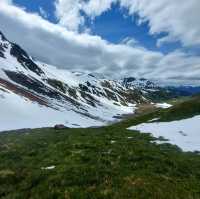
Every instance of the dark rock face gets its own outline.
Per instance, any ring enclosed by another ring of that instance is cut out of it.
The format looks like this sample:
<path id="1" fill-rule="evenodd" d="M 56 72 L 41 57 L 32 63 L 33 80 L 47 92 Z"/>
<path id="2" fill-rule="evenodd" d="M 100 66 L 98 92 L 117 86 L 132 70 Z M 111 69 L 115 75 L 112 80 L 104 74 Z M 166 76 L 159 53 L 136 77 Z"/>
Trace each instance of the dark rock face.
<path id="1" fill-rule="evenodd" d="M 127 77 L 129 78 L 124 78 L 122 84 L 122 86 L 128 87 L 128 85 L 136 80 L 136 78 L 132 77 Z"/>
<path id="2" fill-rule="evenodd" d="M 3 33 L 0 31 L 0 35 L 2 40 L 4 41 L 8 41 L 7 40 Z"/>
<path id="3" fill-rule="evenodd" d="M 54 126 L 54 129 L 57 130 L 67 129 L 69 128 L 62 124 L 58 124 Z"/>
<path id="4" fill-rule="evenodd" d="M 84 92 L 90 92 L 89 88 L 88 87 L 88 86 L 81 84 L 79 84 L 79 88 Z M 90 86 L 90 85 L 89 84 L 89 86 Z"/>
<path id="5" fill-rule="evenodd" d="M 0 40 L 2 43 L 0 42 L 0 57 L 5 58 L 3 51 L 4 52 L 5 52 L 5 48 L 7 48 L 6 44 L 3 42 L 8 42 L 12 45 L 11 46 L 10 54 L 15 57 L 18 61 L 23 67 L 28 69 L 37 74 L 38 75 L 44 74 L 44 73 L 31 59 L 28 55 L 21 47 L 16 44 L 9 42 L 4 35 L 0 32 Z"/>
<path id="6" fill-rule="evenodd" d="M 11 71 L 4 71 L 9 78 L 13 81 L 22 86 L 26 88 L 30 91 L 34 91 L 36 94 L 48 97 L 52 99 L 56 99 L 60 101 L 66 101 L 76 106 L 80 106 L 80 104 L 73 99 L 47 86 L 40 81 L 32 77 L 30 77 L 21 73 L 19 73 Z"/>
<path id="7" fill-rule="evenodd" d="M 55 88 L 56 89 L 63 93 L 66 93 L 66 87 L 65 87 L 64 83 L 61 82 L 61 81 L 54 79 L 52 79 L 48 78 L 47 80 L 48 84 Z"/>
<path id="8" fill-rule="evenodd" d="M 2 42 L 1 41 L 4 41 L 5 39 L 5 38 L 2 34 L 1 36 L 1 31 L 0 33 L 1 39 L 0 37 L 1 40 L 0 41 L 0 57 L 5 58 L 4 53 L 6 48 L 7 48 L 6 44 L 5 44 Z"/>
<path id="9" fill-rule="evenodd" d="M 55 91 L 47 87 L 41 82 L 36 79 L 32 78 L 21 73 L 17 73 L 12 71 L 5 71 L 6 75 L 13 81 L 31 90 L 37 92 L 35 93 L 41 94 L 45 96 L 47 96 L 51 98 L 61 99 L 61 96 Z"/>
<path id="10" fill-rule="evenodd" d="M 3 51 L 3 49 L 0 45 L 0 57 L 5 58 Z"/>
<path id="11" fill-rule="evenodd" d="M 127 83 L 135 81 L 137 79 L 134 77 L 127 77 L 129 78 L 124 78 L 124 82 L 128 82 Z"/>
<path id="12" fill-rule="evenodd" d="M 10 91 L 11 91 L 20 96 L 22 96 L 26 98 L 27 99 L 28 99 L 33 102 L 37 102 L 38 104 L 53 108 L 44 98 L 39 96 L 37 93 L 31 92 L 27 89 L 23 88 L 20 86 L 8 81 L 1 78 L 0 77 L 0 82 L 1 86 L 2 86 Z M 7 91 L 3 89 L 4 92 L 8 92 Z M 1 89 L 2 91 L 2 88 Z"/>
<path id="13" fill-rule="evenodd" d="M 21 63 L 23 67 L 27 68 L 38 75 L 44 74 L 44 73 L 30 58 L 26 52 L 17 45 L 16 44 L 12 44 L 12 47 L 10 53 L 13 56 L 17 58 L 15 59 L 17 59 L 19 63 Z"/>

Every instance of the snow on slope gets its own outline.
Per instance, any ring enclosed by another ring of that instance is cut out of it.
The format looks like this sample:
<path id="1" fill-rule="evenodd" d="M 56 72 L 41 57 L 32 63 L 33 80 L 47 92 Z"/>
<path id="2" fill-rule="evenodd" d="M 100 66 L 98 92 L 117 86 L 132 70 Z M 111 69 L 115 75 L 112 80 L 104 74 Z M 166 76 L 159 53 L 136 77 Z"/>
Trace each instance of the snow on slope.
<path id="1" fill-rule="evenodd" d="M 200 151 L 200 116 L 194 116 L 196 117 L 180 120 L 181 121 L 163 122 L 145 123 L 135 126 L 128 128 L 130 130 L 136 130 L 145 133 L 152 133 L 153 136 L 159 138 L 157 137 L 162 136 L 165 138 L 169 140 L 169 142 L 178 146 L 183 150 L 186 151 Z"/>
<path id="2" fill-rule="evenodd" d="M 166 90 L 161 89 L 152 82 L 145 79 L 126 78 L 123 80 L 110 80 L 100 74 L 90 74 L 78 72 L 74 72 L 58 69 L 56 67 L 34 60 L 22 49 L 18 45 L 13 43 L 6 39 L 0 31 L 0 93 L 3 98 L 0 98 L 0 109 L 5 111 L 0 114 L 0 128 L 15 128 L 51 126 L 57 123 L 63 123 L 70 127 L 75 124 L 81 127 L 105 125 L 115 120 L 120 118 L 120 115 L 134 113 L 137 104 L 151 102 L 155 97 L 158 101 L 164 92 L 164 97 L 167 95 Z M 37 119 L 42 114 L 42 120 Z"/>
<path id="3" fill-rule="evenodd" d="M 8 41 L 0 31 L 0 107 L 1 111 L 0 116 L 0 130 L 16 129 L 21 128 L 29 128 L 55 125 L 57 123 L 62 123 L 70 127 L 74 127 L 78 126 L 83 127 L 105 125 L 109 122 L 117 119 L 113 116 L 130 113 L 134 113 L 135 105 L 135 100 L 131 104 L 123 95 L 126 91 L 119 83 L 105 79 L 101 76 L 68 71 L 64 70 L 60 70 L 55 67 L 33 60 L 26 52 L 17 45 Z"/>
<path id="4" fill-rule="evenodd" d="M 40 105 L 36 102 L 31 101 L 25 97 L 16 94 L 0 86 L 0 107 L 1 111 L 0 116 L 0 131 L 7 130 L 11 130 L 23 128 L 33 128 L 54 126 L 56 124 L 64 124 L 69 127 L 81 127 L 102 126 L 108 124 L 108 122 L 116 120 L 114 116 L 133 112 L 135 108 L 134 105 L 126 106 L 118 106 L 114 105 L 112 100 L 104 99 L 105 98 L 98 99 L 101 101 L 101 105 L 96 105 L 96 107 L 90 106 L 86 104 L 82 107 L 88 111 L 85 111 L 81 109 L 75 109 L 71 104 L 65 104 L 58 109 L 54 109 L 43 105 Z M 56 100 L 52 100 L 56 104 L 60 104 Z"/>
<path id="5" fill-rule="evenodd" d="M 161 108 L 166 109 L 172 107 L 172 105 L 167 103 L 158 103 L 154 105 L 158 108 Z"/>
<path id="6" fill-rule="evenodd" d="M 105 94 L 106 94 L 104 90 L 105 88 L 101 85 L 104 81 L 108 82 L 112 85 L 112 89 L 116 89 L 120 88 L 120 84 L 117 84 L 117 82 L 110 81 L 106 79 L 105 80 L 103 76 L 97 78 L 97 74 L 95 77 L 93 74 L 80 73 L 76 72 L 72 72 L 65 70 L 58 69 L 54 66 L 51 66 L 44 63 L 38 62 L 37 62 L 41 68 L 49 78 L 55 78 L 65 83 L 69 86 L 76 89 L 76 91 L 80 84 L 81 85 L 86 85 L 89 83 L 94 90 L 94 88 Z M 87 110 L 89 111 L 91 115 L 98 115 L 98 117 L 102 118 L 107 121 L 112 120 L 111 118 L 112 118 L 117 115 L 122 114 L 134 113 L 134 112 L 136 108 L 136 104 L 131 103 L 127 103 L 127 106 L 123 106 L 123 105 L 113 100 L 101 95 L 96 95 L 92 93 L 92 89 L 90 87 L 88 88 L 91 89 L 90 97 L 91 96 L 97 101 L 101 103 L 99 105 L 97 102 L 96 107 L 88 106 L 87 105 Z M 81 97 L 79 94 L 80 101 L 82 101 Z M 117 92 L 116 95 L 117 97 Z"/>
<path id="7" fill-rule="evenodd" d="M 64 124 L 69 127 L 76 127 L 80 126 L 83 127 L 94 126 L 98 126 L 105 125 L 105 123 L 97 120 L 95 120 L 70 110 L 60 111 L 44 106 L 32 102 L 27 99 L 13 93 L 7 90 L 2 91 L 0 86 L 0 105 L 1 109 L 0 120 L 0 131 L 9 130 L 19 129 L 24 128 L 36 128 L 53 126 L 60 123 Z"/>

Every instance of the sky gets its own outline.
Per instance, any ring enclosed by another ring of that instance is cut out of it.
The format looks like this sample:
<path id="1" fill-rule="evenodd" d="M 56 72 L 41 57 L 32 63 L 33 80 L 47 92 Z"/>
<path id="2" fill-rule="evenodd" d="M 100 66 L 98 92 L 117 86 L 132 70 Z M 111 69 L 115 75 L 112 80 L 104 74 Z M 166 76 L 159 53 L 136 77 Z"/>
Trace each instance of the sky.
<path id="1" fill-rule="evenodd" d="M 0 0 L 0 29 L 8 39 L 19 44 L 34 58 L 44 62 L 66 70 L 103 73 L 113 78 L 119 78 L 131 76 L 160 81 L 167 84 L 200 84 L 200 26 L 199 22 L 200 14 L 200 0 L 94 0 L 36 0 L 32 1 L 26 0 Z"/>

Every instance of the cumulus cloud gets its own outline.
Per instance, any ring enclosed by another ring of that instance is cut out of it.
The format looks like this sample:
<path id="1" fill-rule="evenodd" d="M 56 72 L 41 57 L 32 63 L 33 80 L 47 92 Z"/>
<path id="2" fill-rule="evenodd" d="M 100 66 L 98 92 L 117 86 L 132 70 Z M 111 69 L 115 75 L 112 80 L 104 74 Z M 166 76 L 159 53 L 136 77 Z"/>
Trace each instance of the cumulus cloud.
<path id="1" fill-rule="evenodd" d="M 168 35 L 159 40 L 158 43 L 159 45 L 164 42 L 168 42 L 180 40 L 183 45 L 187 46 L 196 45 L 200 45 L 200 26 L 199 22 L 200 14 L 199 10 L 200 10 L 200 0 L 191 0 L 187 1 L 177 0 L 161 0 L 163 1 L 157 0 L 121 0 L 121 6 L 125 7 L 129 9 L 129 15 L 136 13 L 141 17 L 141 21 L 148 21 L 150 28 L 150 33 L 153 34 L 164 32 L 168 33 Z"/>
<path id="2" fill-rule="evenodd" d="M 48 18 L 48 13 L 41 7 L 39 7 L 39 11 L 41 16 L 45 18 Z"/>
<path id="3" fill-rule="evenodd" d="M 67 28 L 68 30 L 77 31 L 79 27 L 80 26 L 84 24 L 84 18 L 80 13 L 81 7 L 82 9 L 83 1 L 81 0 L 56 0 L 55 4 L 56 8 L 56 13 L 55 13 L 59 21 L 59 24 Z"/>
<path id="4" fill-rule="evenodd" d="M 100 15 L 104 12 L 110 9 L 111 9 L 111 5 L 114 3 L 117 3 L 117 0 L 90 0 L 88 1 L 83 4 L 82 5 L 82 10 L 89 16 L 94 19 L 95 17 Z"/>
<path id="5" fill-rule="evenodd" d="M 78 31 L 81 26 L 84 26 L 85 20 L 84 16 L 80 13 L 83 12 L 92 19 L 93 19 L 97 16 L 101 15 L 104 11 L 106 11 L 110 8 L 112 3 L 117 2 L 117 0 L 91 0 L 87 1 L 83 0 L 56 0 L 55 3 L 56 11 L 55 13 L 60 25 L 61 25 L 65 27 L 69 30 L 76 31 Z"/>
<path id="6" fill-rule="evenodd" d="M 128 9 L 129 15 L 133 15 L 138 14 L 140 18 L 139 21 L 141 23 L 145 21 L 149 22 L 150 34 L 158 34 L 165 31 L 168 35 L 158 40 L 158 45 L 162 45 L 163 43 L 177 41 L 181 41 L 184 46 L 200 45 L 200 26 L 199 22 L 200 16 L 200 1 L 198 0 L 136 0 L 90 0 L 86 1 L 82 0 L 57 0 L 56 5 L 56 12 L 59 17 L 60 23 L 67 27 L 72 26 L 71 30 L 72 29 L 78 30 L 79 25 L 84 25 L 84 17 L 79 13 L 83 12 L 89 17 L 94 18 L 100 15 L 104 12 L 110 9 L 112 4 L 119 3 L 121 7 Z"/>
<path id="7" fill-rule="evenodd" d="M 38 59 L 49 64 L 55 65 L 59 68 L 66 69 L 74 71 L 74 70 L 103 73 L 111 76 L 117 78 L 124 76 L 129 76 L 142 77 L 160 80 L 168 82 L 168 80 L 175 83 L 188 82 L 192 83 L 200 81 L 200 58 L 197 56 L 188 55 L 180 51 L 176 51 L 165 55 L 161 53 L 148 50 L 138 45 L 117 44 L 112 44 L 97 36 L 92 36 L 86 33 L 80 34 L 76 32 L 70 31 L 59 25 L 53 24 L 44 19 L 37 14 L 29 13 L 22 9 L 4 2 L 0 0 L 0 30 L 11 40 L 21 45 L 29 54 Z"/>
<path id="8" fill-rule="evenodd" d="M 135 39 L 131 37 L 127 37 L 125 38 L 120 42 L 123 44 L 134 47 L 134 46 L 139 45 L 139 42 Z"/>
<path id="9" fill-rule="evenodd" d="M 12 0 L 0 0 L 5 3 L 10 4 L 12 3 Z"/>

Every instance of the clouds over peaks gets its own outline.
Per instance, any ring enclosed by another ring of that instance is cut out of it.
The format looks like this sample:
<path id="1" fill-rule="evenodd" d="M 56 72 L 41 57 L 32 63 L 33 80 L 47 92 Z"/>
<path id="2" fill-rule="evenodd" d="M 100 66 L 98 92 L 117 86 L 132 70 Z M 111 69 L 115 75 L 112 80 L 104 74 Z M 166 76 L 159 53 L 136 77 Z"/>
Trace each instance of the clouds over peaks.
<path id="1" fill-rule="evenodd" d="M 148 78 L 176 84 L 179 83 L 200 83 L 200 57 L 196 55 L 188 54 L 180 49 L 166 54 L 156 51 L 149 50 L 143 47 L 136 41 L 130 38 L 125 39 L 121 44 L 113 44 L 105 40 L 98 36 L 93 36 L 87 33 L 80 34 L 76 29 L 80 24 L 84 24 L 84 16 L 81 15 L 80 8 L 84 7 L 84 11 L 89 16 L 94 17 L 111 8 L 111 4 L 116 1 L 109 0 L 105 1 L 86 1 L 75 0 L 71 1 L 61 0 L 56 1 L 57 6 L 60 6 L 63 10 L 58 11 L 61 8 L 57 7 L 58 16 L 60 19 L 59 24 L 54 24 L 41 17 L 37 14 L 29 13 L 24 10 L 5 1 L 0 1 L 0 29 L 5 35 L 9 39 L 19 44 L 32 56 L 42 61 L 56 66 L 60 68 L 74 71 L 95 72 L 107 74 L 114 78 L 120 78 L 124 76 L 131 76 Z M 121 6 L 129 8 L 130 15 L 138 12 L 142 20 L 149 20 L 151 34 L 155 34 L 164 31 L 168 31 L 168 36 L 159 41 L 179 39 L 186 45 L 191 45 L 198 44 L 198 27 L 193 19 L 197 14 L 195 10 L 191 12 L 192 5 L 185 3 L 185 6 L 180 8 L 189 12 L 192 16 L 182 22 L 181 18 L 184 11 L 175 10 L 178 3 L 182 5 L 179 0 L 169 1 L 162 0 L 162 4 L 160 0 L 147 1 L 143 0 L 120 0 Z M 194 5 L 198 6 L 198 3 L 194 0 L 189 1 L 194 1 Z M 171 20 L 176 13 L 177 19 Z M 168 14 L 170 9 L 175 13 Z M 186 30 L 185 34 L 181 34 L 182 30 Z M 194 25 L 187 25 L 190 21 Z M 187 32 L 186 24 L 189 28 Z M 154 2 L 158 3 L 156 6 Z M 104 4 L 99 3 L 104 2 Z"/>

